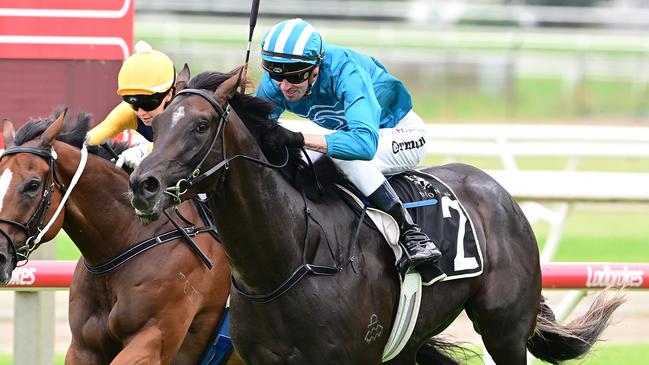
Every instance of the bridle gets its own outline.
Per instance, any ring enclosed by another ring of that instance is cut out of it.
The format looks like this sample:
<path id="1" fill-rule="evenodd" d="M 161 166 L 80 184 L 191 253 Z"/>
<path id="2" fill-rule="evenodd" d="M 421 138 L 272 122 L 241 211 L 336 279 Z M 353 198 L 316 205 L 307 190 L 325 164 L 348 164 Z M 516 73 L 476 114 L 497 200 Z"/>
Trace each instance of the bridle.
<path id="1" fill-rule="evenodd" d="M 26 224 L 6 219 L 0 218 L 0 223 L 7 223 L 17 227 L 23 231 L 27 237 L 24 245 L 17 248 L 11 237 L 4 230 L 0 228 L 0 233 L 9 242 L 9 246 L 16 266 L 21 266 L 26 263 L 31 253 L 36 247 L 38 243 L 35 239 L 42 232 L 45 225 L 45 216 L 51 204 L 52 197 L 57 185 L 64 195 L 66 188 L 58 179 L 54 166 L 57 155 L 53 148 L 43 148 L 19 146 L 14 146 L 5 150 L 0 157 L 0 160 L 5 156 L 21 153 L 27 153 L 38 156 L 48 161 L 49 169 L 43 192 L 39 204 Z M 17 264 L 24 261 L 22 265 Z"/>
<path id="2" fill-rule="evenodd" d="M 223 169 L 227 170 L 231 161 L 238 158 L 245 159 L 264 166 L 277 169 L 286 166 L 289 160 L 288 151 L 286 160 L 282 164 L 278 165 L 270 163 L 245 155 L 235 155 L 230 157 L 226 157 L 224 128 L 227 125 L 229 113 L 231 109 L 230 104 L 226 103 L 225 108 L 222 108 L 210 93 L 203 89 L 183 89 L 177 93 L 175 97 L 182 94 L 193 95 L 197 95 L 208 101 L 218 115 L 218 125 L 217 130 L 209 148 L 188 177 L 181 179 L 173 186 L 167 187 L 164 193 L 172 196 L 176 204 L 181 203 L 181 196 L 185 194 L 193 186 L 198 184 L 220 170 Z M 223 160 L 202 173 L 203 166 L 219 137 L 221 135 L 221 149 Z"/>

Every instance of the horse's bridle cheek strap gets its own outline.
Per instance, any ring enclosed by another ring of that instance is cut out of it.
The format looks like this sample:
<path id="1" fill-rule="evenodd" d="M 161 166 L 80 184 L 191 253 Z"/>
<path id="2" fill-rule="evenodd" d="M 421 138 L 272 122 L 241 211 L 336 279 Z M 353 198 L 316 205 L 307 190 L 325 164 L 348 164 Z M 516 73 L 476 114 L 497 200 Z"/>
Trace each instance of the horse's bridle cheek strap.
<path id="1" fill-rule="evenodd" d="M 27 223 L 23 224 L 12 220 L 0 219 L 0 222 L 10 224 L 19 228 L 26 234 L 26 244 L 20 248 L 16 248 L 12 239 L 1 229 L 0 233 L 7 239 L 10 244 L 12 252 L 16 257 L 16 261 L 21 261 L 27 259 L 30 253 L 35 247 L 37 243 L 33 240 L 43 231 L 46 213 L 50 207 L 52 198 L 55 191 L 55 186 L 57 185 L 64 189 L 63 185 L 59 182 L 55 170 L 55 161 L 57 157 L 56 152 L 52 149 L 21 146 L 14 146 L 5 150 L 1 157 L 21 153 L 27 153 L 39 156 L 46 160 L 49 166 L 48 176 L 45 182 L 40 202 L 29 219 Z M 20 260 L 17 259 L 20 255 Z"/>
<path id="2" fill-rule="evenodd" d="M 176 95 L 185 94 L 191 94 L 200 96 L 210 103 L 219 116 L 219 120 L 217 130 L 210 147 L 196 168 L 192 169 L 192 174 L 188 178 L 179 180 L 174 186 L 167 187 L 164 192 L 172 196 L 175 202 L 180 203 L 182 195 L 186 193 L 190 188 L 204 180 L 223 168 L 228 169 L 231 161 L 235 159 L 240 158 L 256 163 L 260 165 L 276 169 L 284 167 L 288 163 L 289 157 L 288 150 L 286 161 L 280 165 L 275 165 L 249 156 L 241 155 L 237 155 L 230 157 L 226 157 L 225 142 L 225 127 L 228 121 L 228 117 L 230 110 L 230 103 L 226 104 L 225 111 L 216 101 L 211 94 L 204 90 L 200 89 L 184 89 Z M 213 149 L 219 135 L 223 138 L 221 144 L 223 160 L 203 173 L 201 173 L 202 166 Z"/>
<path id="3" fill-rule="evenodd" d="M 13 250 L 16 256 L 16 263 L 19 254 L 26 261 L 30 254 L 38 245 L 44 236 L 56 221 L 72 191 L 83 171 L 87 160 L 87 149 L 85 145 L 81 147 L 81 158 L 77 170 L 72 178 L 68 190 L 59 182 L 55 169 L 55 161 L 58 157 L 56 152 L 53 147 L 47 148 L 40 148 L 21 146 L 14 146 L 7 149 L 0 157 L 0 159 L 6 155 L 21 153 L 29 153 L 44 158 L 49 164 L 48 177 L 44 186 L 42 198 L 34 213 L 26 224 L 7 220 L 1 221 L 23 228 L 27 236 L 25 245 L 18 249 L 16 248 L 14 243 L 10 240 L 11 244 L 14 245 Z M 45 225 L 45 216 L 51 204 L 52 197 L 56 189 L 57 184 L 60 188 L 63 196 L 49 222 Z M 47 180 L 50 184 L 48 188 Z M 3 232 L 4 236 L 9 236 Z M 26 251 L 23 255 L 22 251 Z"/>
<path id="4" fill-rule="evenodd" d="M 180 203 L 182 197 L 190 188 L 209 176 L 214 172 L 214 167 L 205 173 L 201 174 L 201 169 L 208 157 L 220 135 L 223 135 L 224 126 L 227 122 L 230 109 L 230 104 L 227 104 L 224 110 L 213 97 L 212 95 L 205 90 L 199 89 L 183 89 L 175 95 L 177 96 L 183 94 L 194 95 L 198 95 L 210 103 L 218 116 L 218 123 L 217 130 L 208 149 L 203 156 L 200 161 L 192 171 L 191 175 L 187 178 L 179 180 L 175 185 L 167 188 L 164 193 L 171 195 L 176 203 Z M 222 142 L 223 156 L 225 156 L 225 146 Z"/>

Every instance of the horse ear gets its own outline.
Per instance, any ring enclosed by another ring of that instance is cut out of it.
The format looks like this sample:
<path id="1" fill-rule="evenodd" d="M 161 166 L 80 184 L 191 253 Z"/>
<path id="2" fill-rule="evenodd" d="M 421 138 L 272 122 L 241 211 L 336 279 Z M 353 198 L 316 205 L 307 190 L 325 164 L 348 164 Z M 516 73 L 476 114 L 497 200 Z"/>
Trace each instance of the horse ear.
<path id="1" fill-rule="evenodd" d="M 239 67 L 234 73 L 233 71 L 233 76 L 228 79 L 219 85 L 213 95 L 214 99 L 221 105 L 224 106 L 227 101 L 231 99 L 236 91 L 239 84 L 245 84 L 247 76 L 247 66 L 243 66 L 243 71 Z M 241 79 L 240 76 L 240 71 L 241 73 Z"/>
<path id="2" fill-rule="evenodd" d="M 16 133 L 15 128 L 13 124 L 10 120 L 6 119 L 3 119 L 3 128 L 4 144 L 5 148 L 12 146 L 13 146 L 15 138 Z"/>
<path id="3" fill-rule="evenodd" d="M 185 63 L 184 66 L 181 71 L 177 74 L 175 85 L 176 91 L 178 91 L 182 90 L 186 88 L 186 85 L 190 78 L 190 70 L 187 63 Z"/>
<path id="4" fill-rule="evenodd" d="M 59 134 L 61 130 L 64 123 L 65 117 L 67 112 L 67 108 L 65 108 L 55 121 L 44 131 L 40 138 L 40 145 L 43 147 L 50 147 L 55 139 Z"/>

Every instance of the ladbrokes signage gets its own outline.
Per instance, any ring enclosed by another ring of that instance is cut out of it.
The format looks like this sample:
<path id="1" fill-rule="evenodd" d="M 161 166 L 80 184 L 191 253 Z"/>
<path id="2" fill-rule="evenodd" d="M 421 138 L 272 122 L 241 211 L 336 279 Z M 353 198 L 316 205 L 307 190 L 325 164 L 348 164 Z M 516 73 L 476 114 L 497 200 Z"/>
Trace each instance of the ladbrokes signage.
<path id="1" fill-rule="evenodd" d="M 649 288 L 649 263 L 558 263 L 545 263 L 542 265 L 543 277 L 543 287 L 548 288 L 604 288 L 608 287 Z"/>
<path id="2" fill-rule="evenodd" d="M 613 269 L 610 265 L 602 265 L 604 266 L 597 267 L 587 266 L 587 274 L 586 287 L 591 288 L 595 287 L 600 288 L 611 286 L 618 287 L 643 287 L 645 272 L 642 270 L 637 270 L 629 269 L 625 264 Z"/>

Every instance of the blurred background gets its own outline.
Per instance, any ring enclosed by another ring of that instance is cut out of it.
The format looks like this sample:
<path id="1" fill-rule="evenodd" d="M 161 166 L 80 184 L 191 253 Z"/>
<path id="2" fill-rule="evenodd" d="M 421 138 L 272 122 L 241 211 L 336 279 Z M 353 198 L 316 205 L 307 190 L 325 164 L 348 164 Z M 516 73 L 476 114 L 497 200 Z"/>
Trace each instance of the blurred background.
<path id="1" fill-rule="evenodd" d="M 527 212 L 542 249 L 551 241 L 554 246 L 544 260 L 555 261 L 649 262 L 649 188 L 636 186 L 649 178 L 649 0 L 410 0 L 370 1 L 348 0 L 262 0 L 251 53 L 251 75 L 256 81 L 262 76 L 258 52 L 263 35 L 275 22 L 299 16 L 315 25 L 327 42 L 343 45 L 374 56 L 407 85 L 413 97 L 415 110 L 430 125 L 433 151 L 424 164 L 463 161 L 496 172 L 550 171 L 546 191 L 565 189 L 572 182 L 558 178 L 563 171 L 576 171 L 612 182 L 590 199 L 572 199 L 568 194 L 550 204 L 547 212 L 534 205 Z M 145 40 L 171 57 L 179 70 L 186 61 L 194 74 L 207 70 L 228 71 L 244 62 L 249 26 L 250 1 L 202 0 L 135 0 L 132 41 Z M 0 86 L 9 91 L 0 105 L 2 111 L 18 104 L 14 100 L 34 102 L 34 93 L 48 94 L 40 109 L 20 110 L 27 116 L 47 115 L 52 108 L 70 102 L 79 109 L 99 100 L 103 103 L 92 110 L 98 122 L 121 100 L 114 93 L 121 54 L 110 61 L 75 61 L 56 73 L 61 90 L 43 86 L 35 75 L 29 86 L 23 81 L 35 73 L 22 71 L 23 64 L 8 69 L 0 58 Z M 647 363 L 649 352 L 649 292 L 635 291 L 604 337 L 613 341 L 596 346 L 594 354 L 581 363 L 590 365 Z M 12 364 L 13 292 L 1 291 L 0 304 L 0 364 Z M 56 292 L 56 364 L 61 363 L 70 338 L 67 326 L 67 292 Z M 457 339 L 470 342 L 480 352 L 480 340 L 464 315 L 447 332 Z M 70 261 L 79 257 L 78 250 L 63 233 L 57 238 L 55 258 Z M 630 187 L 646 192 L 638 200 L 610 202 Z M 80 87 L 72 94 L 71 71 L 87 67 L 86 75 L 77 80 Z M 562 301 L 565 291 L 545 291 L 554 309 Z M 14 78 L 26 89 L 6 88 L 2 82 Z M 581 314 L 592 298 L 592 294 L 575 309 Z M 575 190 L 588 187 L 590 180 L 580 180 Z M 5 7 L 16 7 L 11 1 L 0 0 Z M 94 62 L 105 68 L 100 72 L 93 71 Z M 8 29 L 0 16 L 0 31 Z M 122 0 L 105 0 L 121 7 Z M 485 144 L 471 145 L 482 137 Z M 101 88 L 101 97 L 91 93 Z M 75 20 L 69 21 L 72 33 Z"/>
<path id="2" fill-rule="evenodd" d="M 357 1 L 351 0 L 261 1 L 251 60 L 253 75 L 259 75 L 259 43 L 265 31 L 276 22 L 290 17 L 301 17 L 311 22 L 322 34 L 326 41 L 350 47 L 377 57 L 398 77 L 404 81 L 414 97 L 416 110 L 428 121 L 462 123 L 475 121 L 501 123 L 647 124 L 649 109 L 647 84 L 649 80 L 649 1 L 633 0 L 528 0 L 508 1 L 486 0 L 463 1 L 447 0 Z M 248 30 L 249 2 L 185 0 L 149 0 L 136 2 L 135 23 L 135 40 L 143 39 L 169 54 L 178 66 L 187 61 L 195 72 L 210 69 L 230 69 L 243 62 Z"/>

